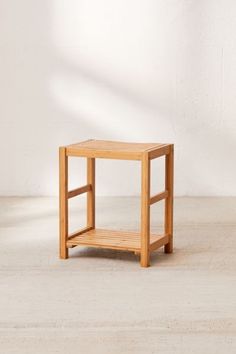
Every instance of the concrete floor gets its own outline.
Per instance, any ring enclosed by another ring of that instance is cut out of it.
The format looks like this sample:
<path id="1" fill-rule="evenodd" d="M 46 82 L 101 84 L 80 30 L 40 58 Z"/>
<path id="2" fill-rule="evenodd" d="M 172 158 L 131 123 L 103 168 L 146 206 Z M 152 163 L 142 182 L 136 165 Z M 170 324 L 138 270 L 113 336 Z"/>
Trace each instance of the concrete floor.
<path id="1" fill-rule="evenodd" d="M 161 249 L 153 254 L 150 268 L 145 269 L 139 268 L 138 257 L 131 253 L 90 248 L 75 248 L 70 251 L 71 258 L 64 261 L 58 259 L 58 225 L 57 202 L 56 198 L 0 198 L 0 354 L 7 354 L 55 354 L 66 354 L 77 353 L 82 354 L 165 353 L 178 354 L 205 353 L 209 354 L 236 353 L 236 198 L 178 198 L 175 203 L 175 252 L 171 255 L 165 255 Z M 139 198 L 97 198 L 98 225 L 106 227 L 136 229 L 139 225 Z M 83 225 L 85 217 L 83 199 L 79 204 L 71 204 L 71 230 Z M 159 230 L 162 218 L 161 205 L 152 205 L 152 223 L 154 231 Z"/>

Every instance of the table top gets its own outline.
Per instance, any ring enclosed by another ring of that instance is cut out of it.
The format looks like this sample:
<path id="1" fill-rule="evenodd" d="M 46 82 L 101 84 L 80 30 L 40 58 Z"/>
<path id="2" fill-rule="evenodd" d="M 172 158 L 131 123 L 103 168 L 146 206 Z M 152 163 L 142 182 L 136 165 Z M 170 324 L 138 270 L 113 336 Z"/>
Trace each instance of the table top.
<path id="1" fill-rule="evenodd" d="M 84 141 L 74 144 L 68 145 L 67 147 L 88 149 L 99 150 L 119 151 L 136 152 L 142 152 L 147 151 L 156 147 L 157 148 L 166 144 L 156 143 L 141 143 L 123 142 L 119 141 L 99 140 L 91 139 L 89 140 Z"/>
<path id="2" fill-rule="evenodd" d="M 137 143 L 116 141 L 100 140 L 91 139 L 74 144 L 68 145 L 66 147 L 68 157 L 69 156 L 76 156 L 95 157 L 121 159 L 140 160 L 143 153 L 153 152 L 162 148 L 166 148 L 170 146 L 170 144 L 158 143 Z"/>

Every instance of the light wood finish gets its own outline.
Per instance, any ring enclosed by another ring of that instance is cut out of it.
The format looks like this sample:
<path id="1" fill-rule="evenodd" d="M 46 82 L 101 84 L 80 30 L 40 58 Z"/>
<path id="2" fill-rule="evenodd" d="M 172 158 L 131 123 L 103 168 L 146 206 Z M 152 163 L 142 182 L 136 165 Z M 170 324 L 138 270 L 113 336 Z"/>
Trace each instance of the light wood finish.
<path id="1" fill-rule="evenodd" d="M 150 253 L 160 247 L 165 246 L 165 252 L 170 254 L 173 250 L 173 175 L 174 167 L 173 144 L 147 143 L 133 143 L 96 140 L 91 139 L 86 141 L 60 148 L 60 258 L 68 258 L 68 248 L 83 245 L 95 247 L 117 249 L 131 251 L 140 256 L 140 263 L 142 267 L 149 267 Z M 111 230 L 95 229 L 95 158 L 121 159 L 130 160 L 141 160 L 141 228 L 140 232 L 115 231 Z M 68 235 L 68 199 L 79 195 L 87 191 L 87 227 Z M 68 191 L 68 156 L 75 156 L 87 158 L 87 185 Z M 165 190 L 157 194 L 150 197 L 150 178 L 151 160 L 164 155 L 165 155 Z M 155 203 L 165 198 L 165 231 L 164 235 L 150 235 L 150 206 Z"/>
<path id="2" fill-rule="evenodd" d="M 74 232 L 68 235 L 68 239 L 67 237 L 68 240 L 74 238 L 74 237 L 82 234 L 93 229 L 93 227 L 86 227 L 82 229 Z"/>
<path id="3" fill-rule="evenodd" d="M 67 197 L 68 185 L 68 159 L 66 155 L 66 148 L 62 146 L 59 150 L 59 181 L 60 187 L 59 185 L 60 203 L 60 258 L 64 259 L 68 258 L 68 250 L 66 246 L 67 239 L 68 235 L 68 201 Z"/>
<path id="4" fill-rule="evenodd" d="M 162 144 L 161 146 L 157 147 L 155 147 L 151 149 L 148 151 L 149 155 L 149 159 L 151 159 L 151 160 L 162 156 L 165 155 L 169 154 L 170 150 L 170 145 L 168 144 Z"/>
<path id="5" fill-rule="evenodd" d="M 170 147 L 170 152 L 167 156 L 166 154 L 165 167 L 165 189 L 168 190 L 168 197 L 165 201 L 165 233 L 168 234 L 170 239 L 168 244 L 165 247 L 165 253 L 172 253 L 173 251 L 173 194 L 174 172 L 174 147 L 172 144 Z"/>
<path id="6" fill-rule="evenodd" d="M 87 158 L 87 182 L 91 187 L 87 195 L 87 226 L 90 227 L 95 228 L 95 159 L 93 158 Z"/>
<path id="7" fill-rule="evenodd" d="M 167 198 L 168 196 L 168 191 L 164 191 L 160 193 L 155 195 L 150 198 L 150 205 L 151 205 L 159 201 Z"/>
<path id="8" fill-rule="evenodd" d="M 168 244 L 170 237 L 169 239 L 169 235 L 163 235 L 163 236 L 155 241 L 150 243 L 150 252 L 151 252 L 163 246 L 164 245 Z"/>
<path id="9" fill-rule="evenodd" d="M 69 199 L 84 193 L 87 192 L 91 191 L 92 190 L 92 186 L 91 184 L 87 184 L 87 185 L 77 188 L 68 192 L 67 194 L 67 198 Z"/>
<path id="10" fill-rule="evenodd" d="M 152 153 L 157 150 L 160 155 L 159 156 L 163 155 L 166 150 L 166 147 L 168 151 L 168 144 L 150 143 L 137 143 L 119 142 L 99 140 L 88 140 L 83 142 L 67 146 L 67 156 L 78 156 L 94 158 L 120 159 L 129 160 L 141 160 L 144 152 L 152 151 L 150 152 Z"/>
<path id="11" fill-rule="evenodd" d="M 150 242 L 150 202 L 149 204 L 150 196 L 150 161 L 148 155 L 148 153 L 144 153 L 141 164 L 141 261 L 141 267 L 148 267 L 149 265 L 150 252 L 149 248 Z"/>
<path id="12" fill-rule="evenodd" d="M 78 245 L 82 245 L 94 247 L 122 250 L 137 252 L 141 252 L 141 245 L 140 234 L 139 232 L 125 231 L 108 230 L 102 229 L 93 229 L 84 233 L 69 239 L 67 242 L 67 247 L 72 247 Z M 166 236 L 160 235 L 150 235 L 150 248 L 153 244 L 153 249 L 163 246 L 167 241 Z"/>

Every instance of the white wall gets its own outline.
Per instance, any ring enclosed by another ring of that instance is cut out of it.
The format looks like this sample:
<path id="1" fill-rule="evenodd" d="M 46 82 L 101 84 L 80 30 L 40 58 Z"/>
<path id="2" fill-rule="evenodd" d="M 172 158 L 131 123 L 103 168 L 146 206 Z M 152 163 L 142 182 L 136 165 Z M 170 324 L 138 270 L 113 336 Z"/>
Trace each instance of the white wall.
<path id="1" fill-rule="evenodd" d="M 133 141 L 174 142 L 176 147 L 176 195 L 236 195 L 236 163 L 235 159 L 236 139 L 236 0 L 230 0 L 63 0 L 20 0 L 0 0 L 0 138 L 1 158 L 0 195 L 55 195 L 58 190 L 58 146 L 90 138 Z M 135 163 L 99 160 L 98 165 L 99 194 L 117 195 L 139 194 L 139 166 Z M 76 160 L 73 164 L 72 185 L 79 186 L 84 178 L 84 163 Z M 154 163 L 154 178 L 158 180 L 158 164 Z"/>

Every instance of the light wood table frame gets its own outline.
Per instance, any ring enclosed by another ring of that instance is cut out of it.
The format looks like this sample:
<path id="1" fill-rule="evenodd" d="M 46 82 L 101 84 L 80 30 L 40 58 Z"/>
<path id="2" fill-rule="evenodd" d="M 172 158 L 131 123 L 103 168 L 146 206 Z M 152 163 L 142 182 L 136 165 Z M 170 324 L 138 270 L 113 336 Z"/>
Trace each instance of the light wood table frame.
<path id="1" fill-rule="evenodd" d="M 131 251 L 140 254 L 140 263 L 142 267 L 149 267 L 150 253 L 158 248 L 164 246 L 165 253 L 173 253 L 173 184 L 174 162 L 174 144 L 142 143 L 132 143 L 96 140 L 88 140 L 77 144 L 74 144 L 59 148 L 60 174 L 60 258 L 64 259 L 68 258 L 68 249 L 80 245 L 103 248 Z M 95 228 L 95 158 L 134 160 L 141 160 L 141 232 L 119 231 L 99 229 Z M 72 234 L 68 234 L 68 200 L 83 193 L 87 193 L 87 227 Z M 74 190 L 68 191 L 68 156 L 86 157 L 87 161 L 87 184 Z M 151 160 L 161 156 L 165 156 L 165 190 L 153 196 L 150 195 L 150 170 Z M 150 234 L 150 206 L 155 203 L 164 199 L 165 201 L 165 210 L 164 231 L 163 235 Z"/>

